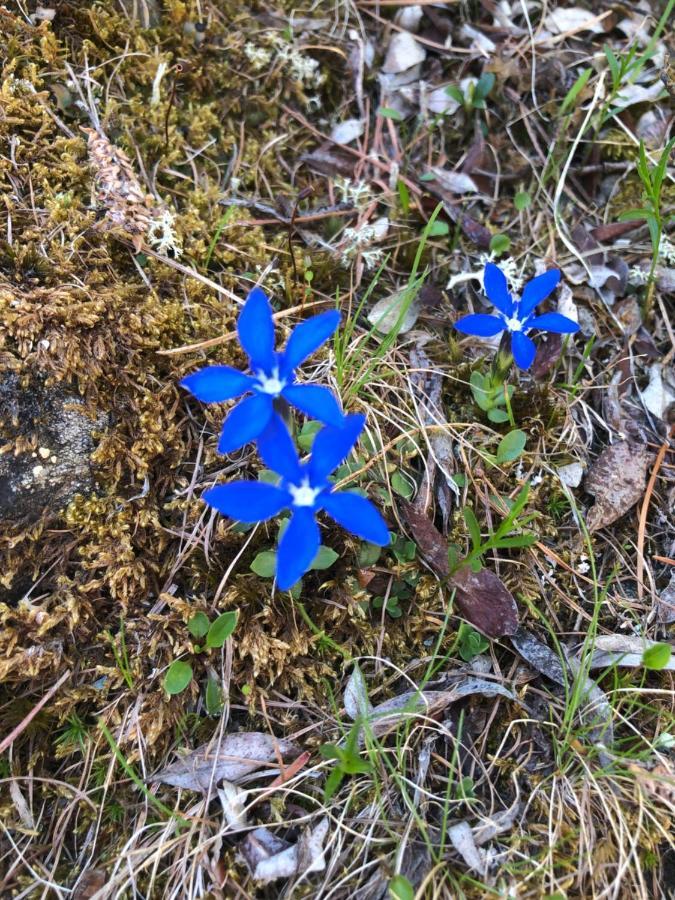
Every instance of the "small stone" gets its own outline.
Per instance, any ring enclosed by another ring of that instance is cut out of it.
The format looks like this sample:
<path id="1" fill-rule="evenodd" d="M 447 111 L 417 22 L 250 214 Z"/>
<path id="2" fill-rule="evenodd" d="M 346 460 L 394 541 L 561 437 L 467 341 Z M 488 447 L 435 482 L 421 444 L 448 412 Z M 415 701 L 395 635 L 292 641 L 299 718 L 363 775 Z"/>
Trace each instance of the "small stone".
<path id="1" fill-rule="evenodd" d="M 38 453 L 42 459 L 47 459 L 51 456 L 51 451 L 47 448 L 43 447 L 38 448 Z"/>

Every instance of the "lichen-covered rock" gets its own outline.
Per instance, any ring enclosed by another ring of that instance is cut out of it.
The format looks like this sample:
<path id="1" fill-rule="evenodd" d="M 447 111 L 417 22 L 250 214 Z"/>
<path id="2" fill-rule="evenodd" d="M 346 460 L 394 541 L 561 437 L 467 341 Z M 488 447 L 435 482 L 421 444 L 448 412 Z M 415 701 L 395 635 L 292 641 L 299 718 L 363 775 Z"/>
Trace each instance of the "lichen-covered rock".
<path id="1" fill-rule="evenodd" d="M 94 475 L 90 458 L 95 446 L 95 432 L 107 424 L 108 416 L 102 413 L 95 419 L 86 413 L 82 398 L 58 386 L 47 386 L 37 377 L 24 384 L 16 373 L 8 372 L 0 380 L 0 437 L 3 451 L 0 455 L 0 516 L 4 522 L 36 522 L 46 510 L 56 514 L 79 493 L 89 494 L 94 488 Z"/>

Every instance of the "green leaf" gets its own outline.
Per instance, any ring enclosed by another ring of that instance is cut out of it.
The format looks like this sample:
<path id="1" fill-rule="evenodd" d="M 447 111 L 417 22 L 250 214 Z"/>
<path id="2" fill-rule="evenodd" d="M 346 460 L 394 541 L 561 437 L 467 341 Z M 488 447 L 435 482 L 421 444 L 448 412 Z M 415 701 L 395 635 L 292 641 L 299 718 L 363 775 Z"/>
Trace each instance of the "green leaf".
<path id="1" fill-rule="evenodd" d="M 391 485 L 393 490 L 398 494 L 406 499 L 410 499 L 413 496 L 414 490 L 412 486 L 407 479 L 403 476 L 399 470 L 396 470 L 391 477 Z"/>
<path id="2" fill-rule="evenodd" d="M 378 560 L 383 549 L 379 546 L 368 542 L 363 542 L 359 550 L 358 559 L 358 564 L 360 568 L 367 568 L 375 564 Z"/>
<path id="3" fill-rule="evenodd" d="M 496 234 L 491 237 L 489 247 L 490 251 L 497 255 L 500 255 L 507 252 L 511 246 L 511 242 L 507 235 L 500 234 Z"/>
<path id="4" fill-rule="evenodd" d="M 474 107 L 477 106 L 475 100 L 484 100 L 489 94 L 494 86 L 496 78 L 494 73 L 490 72 L 483 72 L 475 86 L 474 93 Z"/>
<path id="5" fill-rule="evenodd" d="M 531 202 L 531 197 L 529 193 L 524 191 L 520 191 L 515 194 L 514 200 L 514 205 L 517 211 L 521 211 L 525 209 L 530 206 Z"/>
<path id="6" fill-rule="evenodd" d="M 339 554 L 332 549 L 321 545 L 310 567 L 313 570 L 324 570 L 332 566 L 339 557 Z"/>
<path id="7" fill-rule="evenodd" d="M 459 653 L 462 659 L 469 662 L 484 651 L 489 648 L 489 641 L 481 634 L 466 623 L 461 623 L 457 636 Z"/>
<path id="8" fill-rule="evenodd" d="M 621 78 L 620 65 L 618 59 L 609 45 L 604 45 L 603 50 L 606 56 L 612 79 L 612 84 L 615 90 L 620 86 Z"/>
<path id="9" fill-rule="evenodd" d="M 644 650 L 642 657 L 642 662 L 645 668 L 652 670 L 661 670 L 667 666 L 672 653 L 672 648 L 670 644 L 664 643 L 658 643 Z"/>
<path id="10" fill-rule="evenodd" d="M 415 891 L 410 881 L 403 875 L 400 874 L 393 877 L 389 883 L 388 888 L 391 900 L 414 900 Z"/>
<path id="11" fill-rule="evenodd" d="M 477 371 L 471 373 L 469 381 L 474 400 L 481 410 L 486 411 L 492 407 L 493 403 L 490 394 L 486 389 L 486 383 L 489 383 L 489 379 Z"/>
<path id="12" fill-rule="evenodd" d="M 511 431 L 503 437 L 498 446 L 496 457 L 498 463 L 504 463 L 513 461 L 521 455 L 526 445 L 527 438 L 524 432 L 520 429 L 516 429 Z"/>
<path id="13" fill-rule="evenodd" d="M 193 676 L 193 671 L 190 664 L 181 660 L 176 660 L 169 666 L 164 679 L 164 689 L 170 695 L 175 695 L 180 693 L 187 688 L 191 681 Z"/>
<path id="14" fill-rule="evenodd" d="M 272 484 L 276 484 L 279 480 L 279 475 L 275 472 L 269 469 L 263 468 L 258 473 L 258 481 L 265 483 Z"/>
<path id="15" fill-rule="evenodd" d="M 314 438 L 322 426 L 320 422 L 316 421 L 309 421 L 303 425 L 297 439 L 298 444 L 303 451 L 309 452 L 313 443 Z"/>
<path id="16" fill-rule="evenodd" d="M 494 423 L 501 424 L 509 421 L 509 417 L 506 411 L 502 409 L 496 407 L 488 410 L 487 412 L 487 416 L 490 421 Z"/>
<path id="17" fill-rule="evenodd" d="M 270 578 L 274 577 L 276 565 L 276 552 L 269 550 L 259 552 L 250 565 L 250 569 L 261 578 Z"/>
<path id="18" fill-rule="evenodd" d="M 452 98 L 461 105 L 463 105 L 465 101 L 464 95 L 459 87 L 455 85 L 448 85 L 445 89 L 445 93 Z"/>
<path id="19" fill-rule="evenodd" d="M 223 692 L 218 678 L 211 674 L 207 679 L 205 694 L 205 704 L 208 715 L 213 716 L 217 716 L 221 714 L 224 705 L 223 700 Z"/>
<path id="20" fill-rule="evenodd" d="M 631 208 L 619 214 L 618 221 L 637 220 L 642 220 L 651 214 L 651 210 L 644 208 Z"/>
<path id="21" fill-rule="evenodd" d="M 437 220 L 434 222 L 429 230 L 428 235 L 430 237 L 434 237 L 447 236 L 449 233 L 449 226 L 447 222 Z"/>
<path id="22" fill-rule="evenodd" d="M 403 121 L 403 115 L 399 111 L 392 108 L 384 107 L 380 107 L 377 112 L 377 114 L 383 117 L 391 119 L 395 121 Z"/>
<path id="23" fill-rule="evenodd" d="M 187 626 L 191 635 L 196 638 L 201 638 L 205 636 L 209 628 L 209 619 L 203 612 L 199 611 L 188 620 Z"/>
<path id="24" fill-rule="evenodd" d="M 472 508 L 467 506 L 463 508 L 462 512 L 472 541 L 472 548 L 475 552 L 480 549 L 482 543 L 480 527 L 474 512 Z"/>
<path id="25" fill-rule="evenodd" d="M 206 644 L 207 648 L 218 648 L 222 647 L 226 639 L 231 636 L 236 627 L 239 614 L 237 610 L 223 613 L 213 622 L 209 629 L 206 640 Z"/>
<path id="26" fill-rule="evenodd" d="M 566 111 L 572 105 L 587 83 L 593 71 L 592 68 L 585 68 L 578 77 L 575 82 L 566 95 L 560 107 L 560 115 L 563 115 Z"/>
<path id="27" fill-rule="evenodd" d="M 397 182 L 397 187 L 400 205 L 404 215 L 408 214 L 410 207 L 410 194 L 407 185 L 400 178 Z"/>

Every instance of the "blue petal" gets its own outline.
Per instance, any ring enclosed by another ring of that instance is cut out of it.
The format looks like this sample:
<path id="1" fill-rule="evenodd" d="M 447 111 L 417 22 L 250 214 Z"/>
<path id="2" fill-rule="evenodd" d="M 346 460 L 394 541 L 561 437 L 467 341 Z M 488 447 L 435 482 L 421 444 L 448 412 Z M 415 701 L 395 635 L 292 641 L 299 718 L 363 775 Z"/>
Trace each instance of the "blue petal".
<path id="1" fill-rule="evenodd" d="M 540 330 L 561 334 L 576 333 L 580 328 L 579 324 L 571 319 L 561 314 L 554 312 L 549 312 L 537 317 L 530 317 L 526 323 L 526 327 L 531 328 L 536 328 Z"/>
<path id="2" fill-rule="evenodd" d="M 289 523 L 284 532 L 279 544 L 277 555 L 276 576 L 278 587 L 282 590 L 288 590 L 304 575 L 311 565 L 319 549 L 320 543 L 319 529 L 316 523 L 313 510 L 308 507 L 295 507 Z"/>
<path id="3" fill-rule="evenodd" d="M 240 343 L 250 359 L 252 368 L 256 370 L 271 371 L 274 364 L 274 325 L 272 317 L 272 308 L 266 295 L 261 288 L 255 287 L 250 292 L 238 319 L 237 326 Z"/>
<path id="4" fill-rule="evenodd" d="M 335 492 L 321 495 L 319 502 L 322 508 L 345 529 L 363 539 L 377 545 L 384 546 L 388 544 L 390 540 L 389 532 L 386 523 L 377 509 L 370 501 L 357 494 L 349 492 Z"/>
<path id="5" fill-rule="evenodd" d="M 242 522 L 249 523 L 264 521 L 276 515 L 291 505 L 291 498 L 287 491 L 268 483 L 249 481 L 240 481 L 216 486 L 203 493 L 202 499 L 222 514 Z"/>
<path id="6" fill-rule="evenodd" d="M 529 316 L 537 305 L 550 295 L 560 281 L 561 274 L 559 270 L 555 269 L 550 269 L 541 275 L 536 277 L 528 282 L 524 287 L 518 309 L 518 317 L 523 321 Z"/>
<path id="7" fill-rule="evenodd" d="M 285 480 L 297 484 L 302 478 L 300 463 L 297 452 L 285 423 L 276 411 L 272 416 L 269 423 L 258 439 L 257 444 L 259 454 L 266 466 L 281 475 Z"/>
<path id="8" fill-rule="evenodd" d="M 504 273 L 494 263 L 487 263 L 485 267 L 484 276 L 484 289 L 489 299 L 498 310 L 508 317 L 513 316 L 514 305 Z"/>
<path id="9" fill-rule="evenodd" d="M 513 357 L 518 367 L 525 370 L 531 366 L 536 353 L 536 347 L 533 341 L 521 331 L 517 331 L 512 333 L 511 345 Z"/>
<path id="10" fill-rule="evenodd" d="M 222 454 L 230 453 L 256 438 L 261 434 L 268 424 L 273 413 L 273 400 L 271 396 L 266 394 L 256 393 L 237 404 L 232 410 L 225 420 L 218 445 L 218 452 Z"/>
<path id="11" fill-rule="evenodd" d="M 325 427 L 318 432 L 312 444 L 311 456 L 308 465 L 311 483 L 317 485 L 323 484 L 332 471 L 346 458 L 358 439 L 365 424 L 365 416 L 358 414 L 352 414 L 344 418 L 341 428 Z"/>
<path id="12" fill-rule="evenodd" d="M 251 377 L 229 366 L 209 366 L 193 373 L 182 379 L 180 384 L 192 393 L 196 398 L 205 403 L 220 402 L 234 398 L 248 390 L 255 381 Z"/>
<path id="13" fill-rule="evenodd" d="M 505 320 L 497 316 L 486 314 L 472 314 L 459 319 L 455 324 L 455 328 L 462 333 L 484 337 L 490 337 L 496 335 L 507 328 Z"/>
<path id="14" fill-rule="evenodd" d="M 336 311 L 329 311 L 315 316 L 299 325 L 292 331 L 283 354 L 281 370 L 283 375 L 289 374 L 301 364 L 325 342 L 336 330 L 340 321 L 340 313 Z"/>
<path id="15" fill-rule="evenodd" d="M 285 387 L 282 391 L 282 395 L 287 401 L 310 417 L 329 425 L 340 427 L 344 420 L 344 416 L 336 399 L 330 389 L 316 385 L 301 385 L 293 384 Z"/>

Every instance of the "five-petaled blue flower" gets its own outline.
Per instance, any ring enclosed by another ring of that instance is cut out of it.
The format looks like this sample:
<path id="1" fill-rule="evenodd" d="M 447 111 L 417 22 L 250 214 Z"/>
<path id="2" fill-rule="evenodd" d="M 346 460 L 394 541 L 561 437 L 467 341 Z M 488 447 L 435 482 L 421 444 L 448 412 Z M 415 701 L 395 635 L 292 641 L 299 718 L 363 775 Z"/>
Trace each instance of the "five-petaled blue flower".
<path id="1" fill-rule="evenodd" d="M 473 314 L 463 317 L 455 323 L 455 327 L 463 333 L 484 337 L 491 337 L 507 330 L 511 335 L 512 356 L 520 369 L 528 369 L 535 358 L 536 346 L 526 333 L 531 328 L 557 333 L 576 333 L 580 326 L 568 317 L 555 312 L 545 313 L 539 316 L 534 315 L 534 308 L 553 291 L 560 279 L 560 270 L 552 269 L 531 280 L 525 285 L 520 300 L 513 300 L 503 273 L 494 263 L 486 263 L 484 277 L 484 288 L 489 299 L 498 310 L 499 315 L 483 314 Z"/>
<path id="2" fill-rule="evenodd" d="M 276 579 L 280 590 L 290 589 L 309 569 L 320 547 L 320 534 L 315 516 L 323 509 L 339 524 L 362 539 L 381 546 L 387 545 L 390 539 L 386 524 L 375 506 L 359 494 L 334 490 L 329 476 L 347 456 L 357 440 L 365 424 L 365 417 L 357 414 L 345 416 L 341 427 L 323 427 L 314 438 L 310 459 L 301 463 L 291 438 L 281 418 L 274 412 L 269 424 L 258 440 L 258 450 L 265 465 L 282 477 L 277 485 L 261 482 L 237 481 L 213 487 L 204 493 L 203 500 L 223 514 L 246 523 L 266 521 L 287 509 L 291 511 L 291 517 L 279 543 L 276 566 Z"/>
<path id="3" fill-rule="evenodd" d="M 338 311 L 330 311 L 317 315 L 298 325 L 292 332 L 283 352 L 276 352 L 274 346 L 274 326 L 270 303 L 263 290 L 256 286 L 249 294 L 237 322 L 239 340 L 250 361 L 251 375 L 228 366 L 209 366 L 184 378 L 180 383 L 202 402 L 221 402 L 251 392 L 250 396 L 236 405 L 225 420 L 217 449 L 223 454 L 232 452 L 260 436 L 273 418 L 275 399 L 281 397 L 304 413 L 328 425 L 339 426 L 343 423 L 343 414 L 337 401 L 329 389 L 318 385 L 295 384 L 294 370 L 322 345 L 335 331 L 341 319 Z"/>

